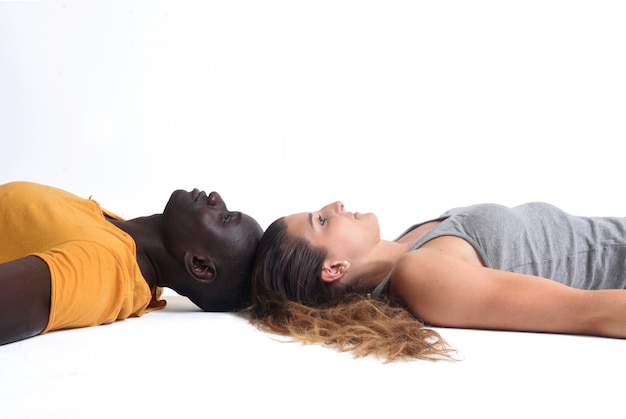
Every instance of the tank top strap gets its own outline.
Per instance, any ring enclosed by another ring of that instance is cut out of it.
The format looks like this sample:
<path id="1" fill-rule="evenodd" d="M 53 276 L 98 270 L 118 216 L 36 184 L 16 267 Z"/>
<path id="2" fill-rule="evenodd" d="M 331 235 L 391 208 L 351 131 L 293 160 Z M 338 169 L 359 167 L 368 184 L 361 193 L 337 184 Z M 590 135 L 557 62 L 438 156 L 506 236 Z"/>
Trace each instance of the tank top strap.
<path id="1" fill-rule="evenodd" d="M 392 273 L 394 271 L 390 271 L 385 277 L 374 289 L 369 295 L 372 298 L 378 298 L 384 293 L 388 293 L 388 286 L 390 282 Z M 420 226 L 427 223 L 434 221 L 442 221 L 448 217 L 446 216 L 440 216 L 440 217 L 421 222 L 412 226 L 407 229 L 394 240 L 396 242 L 411 231 Z M 423 241 L 420 239 L 415 242 L 411 247 L 409 251 L 415 250 L 423 244 Z"/>

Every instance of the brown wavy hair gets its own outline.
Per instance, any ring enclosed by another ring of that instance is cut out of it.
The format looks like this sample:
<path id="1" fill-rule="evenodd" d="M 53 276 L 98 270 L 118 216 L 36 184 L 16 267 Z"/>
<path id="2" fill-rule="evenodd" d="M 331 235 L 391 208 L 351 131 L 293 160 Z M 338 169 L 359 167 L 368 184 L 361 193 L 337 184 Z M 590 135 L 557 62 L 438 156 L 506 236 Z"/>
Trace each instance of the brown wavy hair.
<path id="1" fill-rule="evenodd" d="M 373 299 L 366 294 L 366 290 L 346 287 L 336 283 L 326 283 L 319 277 L 326 254 L 325 249 L 313 247 L 306 240 L 289 234 L 284 218 L 279 218 L 270 225 L 265 232 L 258 248 L 252 276 L 251 293 L 252 304 L 248 310 L 250 321 L 262 330 L 296 338 L 306 343 L 319 343 L 335 347 L 341 351 L 351 351 L 356 357 L 375 356 L 387 362 L 404 359 L 452 359 L 453 352 L 439 333 L 426 327 L 397 301 L 385 296 Z"/>

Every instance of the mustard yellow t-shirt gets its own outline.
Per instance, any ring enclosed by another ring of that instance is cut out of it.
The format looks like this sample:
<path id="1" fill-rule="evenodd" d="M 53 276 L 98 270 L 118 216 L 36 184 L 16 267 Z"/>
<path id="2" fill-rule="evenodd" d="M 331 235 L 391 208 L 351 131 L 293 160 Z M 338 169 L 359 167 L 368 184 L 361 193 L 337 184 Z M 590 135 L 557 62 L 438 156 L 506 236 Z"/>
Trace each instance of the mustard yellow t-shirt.
<path id="1" fill-rule="evenodd" d="M 48 324 L 42 333 L 53 330 L 97 325 L 144 314 L 151 299 L 151 291 L 137 264 L 135 242 L 130 236 L 105 219 L 104 215 L 119 219 L 115 214 L 104 211 L 95 200 L 81 198 L 57 188 L 26 182 L 15 182 L 0 185 L 0 263 L 32 255 L 38 256 L 47 263 L 51 276 L 51 310 Z"/>

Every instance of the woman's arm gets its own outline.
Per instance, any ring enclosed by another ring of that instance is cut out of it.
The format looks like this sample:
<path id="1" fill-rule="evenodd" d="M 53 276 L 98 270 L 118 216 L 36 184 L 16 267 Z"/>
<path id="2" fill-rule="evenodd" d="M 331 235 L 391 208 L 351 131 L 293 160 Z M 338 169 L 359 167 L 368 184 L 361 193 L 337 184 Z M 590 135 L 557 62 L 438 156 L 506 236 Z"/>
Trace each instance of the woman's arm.
<path id="1" fill-rule="evenodd" d="M 49 318 L 51 293 L 50 274 L 47 264 L 40 258 L 33 256 L 30 256 L 5 263 L 0 265 L 0 345 L 12 342 L 37 335 L 46 327 Z"/>
<path id="2" fill-rule="evenodd" d="M 626 338 L 626 290 L 608 290 L 588 291 L 572 288 L 545 278 L 496 270 L 475 265 L 436 249 L 421 249 L 405 255 L 395 270 L 391 281 L 392 291 L 402 299 L 413 313 L 428 323 L 439 326 L 467 328 L 595 335 L 601 336 Z"/>

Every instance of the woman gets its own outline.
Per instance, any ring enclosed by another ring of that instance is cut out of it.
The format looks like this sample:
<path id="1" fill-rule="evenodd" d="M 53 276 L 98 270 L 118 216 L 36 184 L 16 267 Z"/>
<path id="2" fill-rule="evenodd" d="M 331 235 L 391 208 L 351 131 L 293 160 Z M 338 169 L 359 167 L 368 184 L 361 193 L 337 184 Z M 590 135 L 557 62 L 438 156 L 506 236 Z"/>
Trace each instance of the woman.
<path id="1" fill-rule="evenodd" d="M 125 220 L 105 210 L 94 200 L 81 198 L 60 189 L 28 182 L 14 182 L 0 186 L 0 345 L 54 330 L 99 325 L 134 316 L 139 316 L 154 308 L 164 307 L 165 302 L 158 299 L 160 287 L 168 287 L 187 297 L 205 311 L 232 311 L 248 304 L 247 285 L 257 245 L 263 230 L 251 216 L 229 211 L 219 194 L 179 190 L 173 192 L 162 213 Z"/>
<path id="2" fill-rule="evenodd" d="M 512 208 L 490 204 L 453 209 L 438 218 L 410 227 L 394 241 L 381 240 L 376 215 L 347 212 L 340 201 L 314 212 L 294 214 L 277 220 L 268 227 L 260 243 L 253 271 L 251 319 L 262 328 L 311 342 L 320 342 L 353 351 L 358 357 L 371 354 L 390 360 L 409 358 L 437 359 L 452 356 L 452 351 L 436 331 L 423 327 L 424 323 L 431 326 L 594 335 L 621 338 L 626 338 L 626 249 L 626 218 L 574 217 L 548 204 L 532 203 Z"/>

